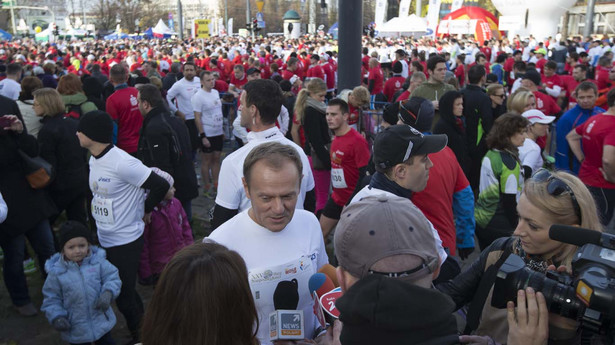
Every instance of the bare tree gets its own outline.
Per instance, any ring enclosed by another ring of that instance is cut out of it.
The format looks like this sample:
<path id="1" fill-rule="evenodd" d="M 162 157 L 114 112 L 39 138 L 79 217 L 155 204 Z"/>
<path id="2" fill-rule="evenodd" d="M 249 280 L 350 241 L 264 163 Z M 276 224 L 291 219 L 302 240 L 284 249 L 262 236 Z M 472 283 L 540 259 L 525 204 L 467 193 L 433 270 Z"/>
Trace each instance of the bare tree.
<path id="1" fill-rule="evenodd" d="M 118 3 L 114 0 L 99 0 L 94 7 L 94 10 L 98 15 L 95 25 L 99 30 L 106 31 L 112 30 L 116 24 L 116 19 L 119 12 Z"/>

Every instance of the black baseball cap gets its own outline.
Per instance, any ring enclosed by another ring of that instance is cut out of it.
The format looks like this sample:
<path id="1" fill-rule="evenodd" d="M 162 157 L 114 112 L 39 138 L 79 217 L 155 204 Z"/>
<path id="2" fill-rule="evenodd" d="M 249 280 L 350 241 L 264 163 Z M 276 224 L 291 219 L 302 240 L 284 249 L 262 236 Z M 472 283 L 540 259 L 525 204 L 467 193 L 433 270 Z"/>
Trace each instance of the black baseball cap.
<path id="1" fill-rule="evenodd" d="M 260 73 L 260 70 L 256 68 L 252 67 L 247 70 L 246 75 L 250 75 L 258 73 Z"/>
<path id="2" fill-rule="evenodd" d="M 434 153 L 442 150 L 446 145 L 448 141 L 447 136 L 443 134 L 437 135 L 424 135 L 414 128 L 408 125 L 394 125 L 385 129 L 376 136 L 373 149 L 373 160 L 376 166 L 382 169 L 387 169 L 408 160 L 411 156 Z"/>

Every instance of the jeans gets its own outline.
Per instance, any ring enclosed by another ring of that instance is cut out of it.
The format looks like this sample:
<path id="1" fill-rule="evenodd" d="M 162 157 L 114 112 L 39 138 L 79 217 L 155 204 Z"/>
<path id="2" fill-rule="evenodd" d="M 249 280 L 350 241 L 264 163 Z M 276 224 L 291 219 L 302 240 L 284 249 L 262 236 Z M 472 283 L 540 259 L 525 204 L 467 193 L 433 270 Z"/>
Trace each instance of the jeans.
<path id="1" fill-rule="evenodd" d="M 116 343 L 114 339 L 112 338 L 111 333 L 112 332 L 108 332 L 99 339 L 94 342 L 94 344 L 99 345 L 115 345 Z M 71 343 L 71 345 L 89 345 L 92 343 L 85 343 L 77 344 Z"/>
<path id="2" fill-rule="evenodd" d="M 43 268 L 45 263 L 55 252 L 53 238 L 51 228 L 47 219 L 44 219 L 37 225 L 23 234 L 12 237 L 5 235 L 0 232 L 0 246 L 4 252 L 3 274 L 4 282 L 12 301 L 15 306 L 22 306 L 31 302 L 26 279 L 23 268 L 23 264 L 25 249 L 25 238 L 27 238 L 37 255 L 39 263 L 40 271 L 46 279 L 46 274 Z"/>
<path id="3" fill-rule="evenodd" d="M 104 248 L 107 254 L 107 260 L 118 269 L 120 278 L 122 282 L 120 294 L 116 300 L 117 307 L 124 316 L 129 330 L 134 340 L 139 340 L 139 331 L 144 311 L 143 303 L 135 288 L 136 287 L 137 273 L 140 262 L 140 257 L 144 240 L 142 235 L 135 241 L 119 246 Z"/>

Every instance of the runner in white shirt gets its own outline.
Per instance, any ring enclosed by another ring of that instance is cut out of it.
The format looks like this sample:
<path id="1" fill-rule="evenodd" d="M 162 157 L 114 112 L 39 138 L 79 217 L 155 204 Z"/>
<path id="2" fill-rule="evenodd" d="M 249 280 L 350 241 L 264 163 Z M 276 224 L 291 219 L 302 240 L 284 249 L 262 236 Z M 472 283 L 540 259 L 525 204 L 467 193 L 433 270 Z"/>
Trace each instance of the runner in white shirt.
<path id="1" fill-rule="evenodd" d="M 173 84 L 173 85 L 168 91 L 166 96 L 170 110 L 175 115 L 186 121 L 186 125 L 190 134 L 193 151 L 196 151 L 200 146 L 200 142 L 194 118 L 194 112 L 191 100 L 193 95 L 200 89 L 201 85 L 199 78 L 195 78 L 196 74 L 196 66 L 190 62 L 186 62 L 183 67 L 183 78 Z"/>
<path id="2" fill-rule="evenodd" d="M 250 202 L 246 196 L 242 181 L 243 175 L 243 165 L 246 157 L 255 146 L 267 141 L 277 141 L 295 148 L 299 154 L 303 163 L 303 174 L 300 191 L 298 198 L 297 207 L 313 211 L 315 206 L 314 181 L 308 159 L 302 148 L 286 138 L 275 125 L 275 121 L 282 106 L 282 94 L 279 85 L 271 80 L 258 79 L 248 82 L 245 86 L 240 98 L 241 108 L 241 125 L 250 129 L 247 137 L 248 143 L 225 158 L 222 162 L 220 174 L 219 185 L 213 217 L 211 224 L 214 229 L 238 213 L 250 207 Z"/>
<path id="3" fill-rule="evenodd" d="M 191 100 L 194 112 L 196 128 L 200 139 L 202 159 L 201 162 L 201 177 L 203 181 L 205 195 L 211 198 L 215 197 L 218 185 L 218 178 L 220 170 L 220 159 L 224 141 L 223 128 L 223 120 L 222 105 L 218 91 L 213 89 L 215 82 L 213 75 L 210 71 L 204 71 L 201 77 L 202 88 L 193 95 Z M 211 178 L 213 185 L 210 182 L 210 169 L 211 171 Z"/>
<path id="4" fill-rule="evenodd" d="M 22 69 L 21 65 L 17 63 L 7 65 L 7 74 L 6 78 L 0 81 L 0 95 L 4 96 L 16 101 L 19 97 L 21 90 L 21 86 L 19 82 L 17 82 L 21 79 L 22 73 Z"/>
<path id="5" fill-rule="evenodd" d="M 213 240 L 239 253 L 246 263 L 250 285 L 257 309 L 260 325 L 257 336 L 262 345 L 272 344 L 269 334 L 269 314 L 275 310 L 273 299 L 274 292 L 280 281 L 296 281 L 299 300 L 296 310 L 303 310 L 305 330 L 305 338 L 311 339 L 318 335 L 315 332 L 318 322 L 313 312 L 313 302 L 308 287 L 310 277 L 329 261 L 318 221 L 312 213 L 304 210 L 295 209 L 299 201 L 302 161 L 296 150 L 290 146 L 275 142 L 267 142 L 254 148 L 246 158 L 246 174 L 242 180 L 250 199 L 250 208 L 236 215 L 211 233 L 204 241 Z"/>
<path id="6" fill-rule="evenodd" d="M 111 117 L 103 111 L 93 111 L 82 116 L 77 131 L 80 145 L 91 152 L 89 183 L 93 196 L 91 210 L 96 223 L 99 242 L 106 251 L 108 260 L 118 269 L 122 285 L 120 294 L 116 301 L 119 310 L 125 317 L 133 342 L 139 342 L 139 329 L 143 312 L 143 305 L 140 297 L 135 289 L 137 272 L 140 260 L 145 222 L 149 223 L 152 210 L 164 197 L 170 187 L 166 180 L 154 173 L 137 159 L 120 149 L 112 145 L 113 125 Z M 145 197 L 145 189 L 149 189 L 149 194 Z"/>

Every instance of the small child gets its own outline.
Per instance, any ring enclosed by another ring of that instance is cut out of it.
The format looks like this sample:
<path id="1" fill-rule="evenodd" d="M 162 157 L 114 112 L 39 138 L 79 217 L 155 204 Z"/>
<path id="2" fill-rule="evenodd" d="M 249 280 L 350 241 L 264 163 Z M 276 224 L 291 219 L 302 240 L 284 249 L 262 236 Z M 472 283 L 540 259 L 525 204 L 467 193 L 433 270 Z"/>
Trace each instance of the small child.
<path id="1" fill-rule="evenodd" d="M 141 254 L 139 272 L 139 282 L 143 285 L 154 285 L 158 279 L 161 272 L 174 255 L 177 252 L 183 248 L 194 243 L 191 228 L 185 212 L 180 201 L 174 197 L 175 190 L 174 186 L 174 179 L 167 173 L 157 168 L 152 168 L 152 171 L 165 179 L 171 186 L 164 199 L 154 209 L 151 214 L 151 222 L 145 226 L 144 233 L 144 244 Z"/>
<path id="2" fill-rule="evenodd" d="M 48 275 L 43 287 L 44 300 L 41 309 L 45 314 L 52 326 L 61 333 L 62 339 L 72 344 L 90 343 L 101 344 L 115 344 L 110 332 L 116 322 L 116 318 L 110 304 L 120 294 L 121 282 L 117 268 L 107 261 L 105 251 L 101 248 L 90 244 L 90 232 L 85 225 L 76 221 L 68 221 L 61 226 L 59 237 L 59 244 L 62 249 L 61 253 L 56 253 L 44 264 Z"/>

